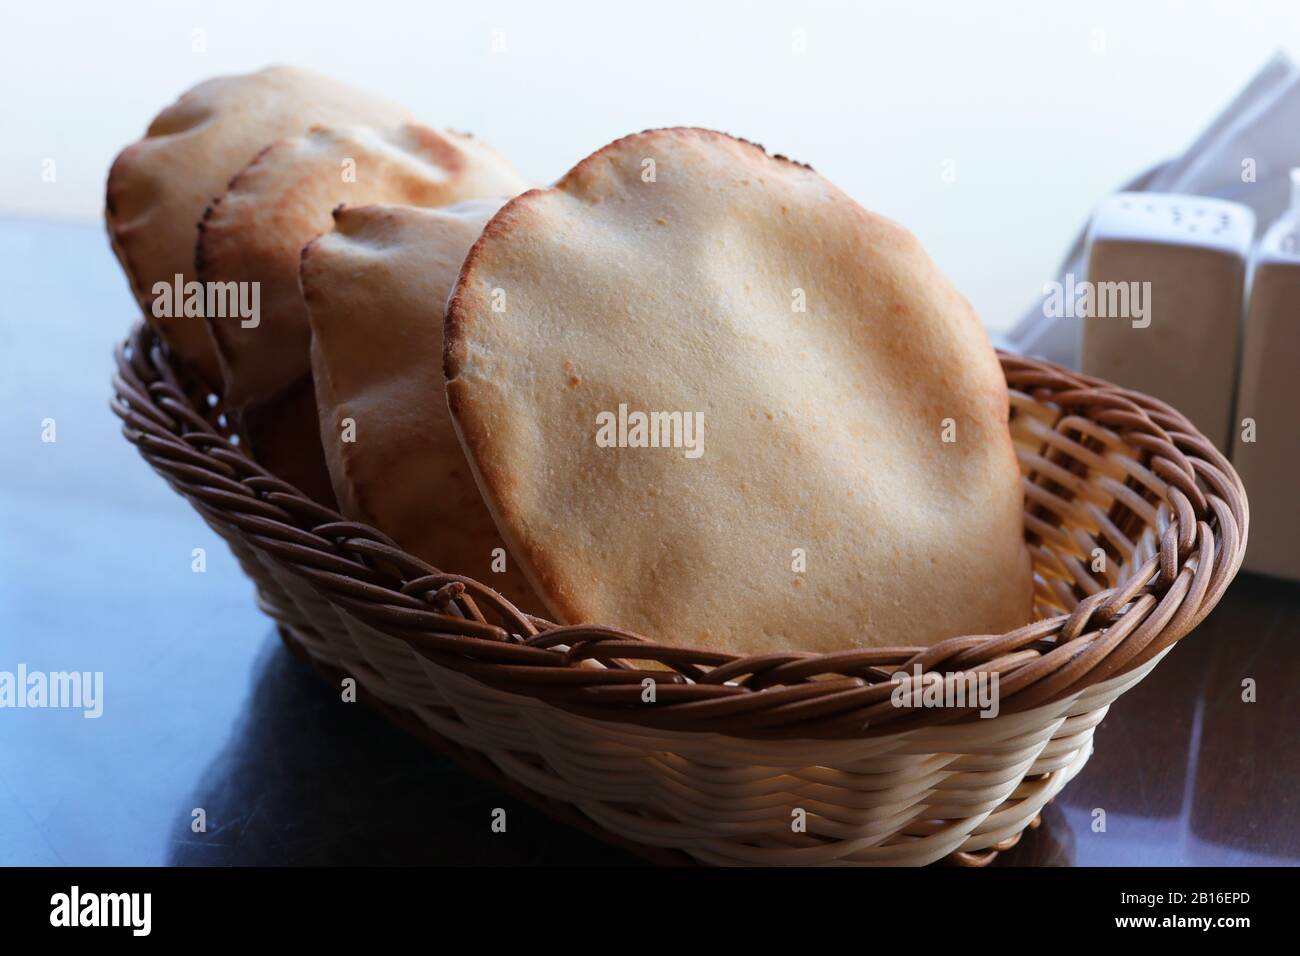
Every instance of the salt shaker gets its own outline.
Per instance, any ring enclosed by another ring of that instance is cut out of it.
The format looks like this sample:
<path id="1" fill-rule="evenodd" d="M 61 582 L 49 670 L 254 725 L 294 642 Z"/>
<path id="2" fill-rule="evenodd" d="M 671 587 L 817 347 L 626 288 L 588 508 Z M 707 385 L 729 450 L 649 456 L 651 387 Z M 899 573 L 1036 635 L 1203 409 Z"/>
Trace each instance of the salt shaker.
<path id="1" fill-rule="evenodd" d="M 1233 462 L 1246 487 L 1251 515 L 1251 534 L 1243 566 L 1248 570 L 1300 580 L 1300 559 L 1294 544 L 1300 536 L 1300 168 L 1291 172 L 1292 191 L 1290 208 L 1267 231 L 1252 256 L 1250 290 L 1234 428 Z"/>
<path id="2" fill-rule="evenodd" d="M 1182 412 L 1224 453 L 1231 447 L 1231 419 L 1236 386 L 1243 294 L 1254 225 L 1254 211 L 1238 203 L 1193 196 L 1152 193 L 1118 193 L 1100 203 L 1090 227 L 1087 249 L 1087 281 L 1076 285 L 1074 307 L 1082 322 L 1082 371 L 1158 398 Z"/>

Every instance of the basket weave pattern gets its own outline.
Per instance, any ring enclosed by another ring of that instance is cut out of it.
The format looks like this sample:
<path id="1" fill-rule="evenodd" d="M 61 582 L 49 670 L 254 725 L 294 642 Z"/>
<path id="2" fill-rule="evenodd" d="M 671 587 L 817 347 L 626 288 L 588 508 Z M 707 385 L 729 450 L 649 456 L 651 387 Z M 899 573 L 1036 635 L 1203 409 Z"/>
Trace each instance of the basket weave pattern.
<path id="1" fill-rule="evenodd" d="M 522 613 L 481 582 L 429 567 L 376 531 L 313 503 L 247 458 L 230 436 L 218 404 L 207 403 L 143 325 L 118 349 L 113 408 L 142 456 L 226 540 L 257 588 L 259 606 L 279 623 L 287 644 L 330 677 L 352 676 L 366 697 L 396 721 L 552 812 L 658 859 L 719 864 L 922 864 L 944 859 L 979 866 L 1010 845 L 1088 760 L 1095 728 L 1114 699 L 1137 682 L 1215 606 L 1241 564 L 1249 521 L 1244 489 L 1230 465 L 1181 415 L 1160 402 L 1041 362 L 1002 355 L 1026 495 L 1025 529 L 1035 568 L 1037 622 L 1007 634 L 956 637 L 929 648 L 888 647 L 823 654 L 793 652 L 745 658 L 652 642 L 611 626 L 560 626 Z M 1000 715 L 984 720 L 973 710 L 898 708 L 891 701 L 898 673 L 916 665 L 926 672 L 998 674 Z M 645 679 L 654 680 L 655 702 L 643 702 Z"/>

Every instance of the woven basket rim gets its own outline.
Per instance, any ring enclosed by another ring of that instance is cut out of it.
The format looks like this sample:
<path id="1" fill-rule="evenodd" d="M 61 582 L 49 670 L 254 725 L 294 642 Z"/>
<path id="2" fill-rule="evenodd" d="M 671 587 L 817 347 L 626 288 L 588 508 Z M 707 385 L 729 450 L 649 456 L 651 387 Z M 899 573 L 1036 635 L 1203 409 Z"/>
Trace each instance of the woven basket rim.
<path id="1" fill-rule="evenodd" d="M 1166 483 L 1170 517 L 1155 553 L 1120 585 L 1080 596 L 1075 609 L 1000 635 L 961 635 L 928 647 L 881 647 L 826 653 L 792 651 L 741 657 L 702 649 L 660 644 L 614 626 L 560 625 L 522 612 L 492 588 L 464 575 L 444 573 L 404 551 L 384 534 L 310 500 L 251 460 L 239 446 L 216 398 L 180 365 L 148 326 L 140 321 L 117 348 L 112 409 L 123 422 L 123 434 L 157 472 L 207 519 L 312 585 L 324 600 L 431 660 L 499 690 L 535 698 L 576 715 L 663 730 L 757 739 L 854 739 L 980 719 L 975 709 L 894 708 L 890 703 L 897 671 L 998 673 L 1001 713 L 1018 712 L 1056 702 L 1140 666 L 1190 632 L 1214 608 L 1242 563 L 1250 518 L 1244 486 L 1226 458 L 1177 411 L 1155 399 L 1033 358 L 998 353 L 1010 389 L 1111 430 Z M 643 680 L 655 681 L 655 702 L 642 703 Z M 638 667 L 632 661 L 654 661 L 667 670 Z"/>

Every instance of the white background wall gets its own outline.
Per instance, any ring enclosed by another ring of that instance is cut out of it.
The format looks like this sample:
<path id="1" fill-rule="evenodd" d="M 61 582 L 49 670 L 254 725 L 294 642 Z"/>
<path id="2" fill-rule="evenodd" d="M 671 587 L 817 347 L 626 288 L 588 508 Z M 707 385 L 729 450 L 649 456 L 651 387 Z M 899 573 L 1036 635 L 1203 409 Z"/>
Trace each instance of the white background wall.
<path id="1" fill-rule="evenodd" d="M 139 135 L 159 108 L 203 77 L 286 61 L 327 71 L 405 102 L 432 124 L 470 130 L 508 154 L 526 175 L 548 182 L 592 150 L 624 133 L 659 125 L 703 125 L 739 134 L 813 165 L 859 200 L 913 228 L 993 327 L 1006 326 L 1033 299 L 1096 200 L 1135 173 L 1183 147 L 1277 48 L 1300 54 L 1300 2 L 1090 0 L 1086 2 L 850 3 L 598 2 L 399 3 L 376 0 L 129 2 L 125 0 L 22 0 L 7 5 L 0 31 L 0 212 L 90 219 L 100 215 L 104 174 L 116 150 Z M 44 160 L 56 160 L 56 182 L 41 182 Z"/>

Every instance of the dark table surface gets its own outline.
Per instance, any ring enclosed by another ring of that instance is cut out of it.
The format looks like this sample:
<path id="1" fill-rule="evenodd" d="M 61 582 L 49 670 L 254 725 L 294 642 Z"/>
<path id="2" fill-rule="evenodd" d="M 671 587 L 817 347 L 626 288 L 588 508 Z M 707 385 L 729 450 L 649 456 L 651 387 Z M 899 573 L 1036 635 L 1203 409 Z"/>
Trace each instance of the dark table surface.
<path id="1" fill-rule="evenodd" d="M 0 864 L 627 864 L 638 860 L 557 824 L 461 771 L 361 706 L 348 704 L 282 648 L 269 619 L 255 609 L 251 587 L 218 537 L 135 455 L 108 408 L 111 350 L 135 318 L 133 306 L 100 227 L 0 219 L 0 671 L 103 671 L 103 716 L 89 720 L 74 710 L 0 709 Z M 1296 864 L 1300 850 L 1300 585 L 1242 575 L 1213 615 L 1140 685 L 1117 702 L 1095 735 L 1096 752 L 1083 772 L 1043 814 L 1043 823 L 998 863 L 1057 865 Z M 508 809 L 510 831 L 494 835 L 483 823 L 495 806 Z M 190 832 L 195 807 L 207 813 L 207 833 Z M 206 573 L 191 570 L 194 548 L 207 551 Z M 1257 703 L 1242 701 L 1242 681 L 1256 681 Z M 41 441 L 45 420 L 54 419 L 56 441 Z M 1105 832 L 1093 832 L 1097 808 L 1106 811 Z"/>

